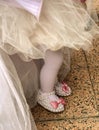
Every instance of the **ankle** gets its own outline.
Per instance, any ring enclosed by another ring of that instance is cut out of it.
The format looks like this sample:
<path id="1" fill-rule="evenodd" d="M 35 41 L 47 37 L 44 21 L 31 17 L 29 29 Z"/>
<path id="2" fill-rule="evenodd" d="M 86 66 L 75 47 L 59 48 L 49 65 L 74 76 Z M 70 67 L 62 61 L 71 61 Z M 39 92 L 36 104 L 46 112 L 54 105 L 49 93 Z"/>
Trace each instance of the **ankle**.
<path id="1" fill-rule="evenodd" d="M 48 90 L 40 89 L 41 93 L 50 93 L 54 91 L 55 90 Z"/>

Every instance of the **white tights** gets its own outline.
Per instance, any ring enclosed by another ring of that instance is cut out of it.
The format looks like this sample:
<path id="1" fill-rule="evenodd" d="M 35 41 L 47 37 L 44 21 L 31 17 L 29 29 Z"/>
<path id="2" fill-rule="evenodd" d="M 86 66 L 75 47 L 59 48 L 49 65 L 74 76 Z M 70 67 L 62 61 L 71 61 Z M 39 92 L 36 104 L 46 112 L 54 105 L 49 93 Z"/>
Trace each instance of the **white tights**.
<path id="1" fill-rule="evenodd" d="M 40 80 L 41 90 L 42 92 L 47 93 L 52 92 L 54 89 L 54 87 L 57 75 L 63 61 L 63 55 L 61 51 L 61 50 L 56 51 L 52 51 L 48 50 L 46 53 L 46 58 L 45 56 L 44 64 L 41 70 L 40 75 Z"/>

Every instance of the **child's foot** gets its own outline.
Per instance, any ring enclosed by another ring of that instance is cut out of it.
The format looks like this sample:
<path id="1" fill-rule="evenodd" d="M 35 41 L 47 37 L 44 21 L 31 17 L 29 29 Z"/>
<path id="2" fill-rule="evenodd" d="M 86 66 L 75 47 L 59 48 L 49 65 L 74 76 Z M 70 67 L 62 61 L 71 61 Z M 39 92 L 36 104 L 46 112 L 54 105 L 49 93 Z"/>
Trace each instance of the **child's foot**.
<path id="1" fill-rule="evenodd" d="M 65 102 L 64 99 L 60 98 L 59 97 L 55 95 L 55 91 L 48 93 L 43 93 L 40 89 L 38 93 L 38 99 L 37 97 L 38 104 L 39 104 L 46 109 L 52 112 L 60 112 L 64 111 L 64 106 Z"/>
<path id="2" fill-rule="evenodd" d="M 71 93 L 71 89 L 67 84 L 63 82 L 64 83 L 60 83 L 58 82 L 55 86 L 55 91 L 57 95 L 62 96 L 69 96 Z"/>

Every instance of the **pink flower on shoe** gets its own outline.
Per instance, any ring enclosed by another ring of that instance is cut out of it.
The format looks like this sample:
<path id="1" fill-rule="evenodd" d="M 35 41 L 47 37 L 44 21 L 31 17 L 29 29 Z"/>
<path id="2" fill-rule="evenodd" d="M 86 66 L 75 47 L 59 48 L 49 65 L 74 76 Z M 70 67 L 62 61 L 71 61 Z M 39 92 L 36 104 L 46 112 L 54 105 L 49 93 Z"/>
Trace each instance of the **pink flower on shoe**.
<path id="1" fill-rule="evenodd" d="M 52 108 L 57 109 L 59 104 L 65 105 L 65 102 L 63 98 L 61 98 L 57 101 L 51 101 L 50 104 L 54 107 Z"/>
<path id="2" fill-rule="evenodd" d="M 67 84 L 63 82 L 62 85 L 62 89 L 64 92 L 68 92 L 69 90 L 68 85 Z"/>

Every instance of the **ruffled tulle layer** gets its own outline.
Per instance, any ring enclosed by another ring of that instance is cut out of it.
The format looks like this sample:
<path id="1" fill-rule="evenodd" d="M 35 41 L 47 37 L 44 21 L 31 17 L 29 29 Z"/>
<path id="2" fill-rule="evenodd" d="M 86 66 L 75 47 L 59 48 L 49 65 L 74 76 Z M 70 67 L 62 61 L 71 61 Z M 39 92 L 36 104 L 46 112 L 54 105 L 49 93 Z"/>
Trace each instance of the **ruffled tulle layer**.
<path id="1" fill-rule="evenodd" d="M 44 58 L 45 53 L 47 49 L 50 49 L 54 51 L 59 49 L 63 47 L 67 47 L 75 49 L 79 49 L 81 48 L 85 50 L 89 48 L 92 43 L 93 37 L 97 34 L 99 34 L 99 29 L 98 27 L 86 11 L 82 4 L 77 1 L 73 0 L 44 0 L 44 1 L 41 14 L 39 21 L 32 15 L 26 11 L 25 10 L 7 6 L 8 5 L 1 5 L 0 8 L 0 47 L 8 53 L 13 54 L 18 52 L 23 58 L 23 53 L 26 59 L 27 58 L 34 58 L 32 59 Z"/>

